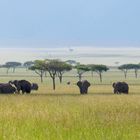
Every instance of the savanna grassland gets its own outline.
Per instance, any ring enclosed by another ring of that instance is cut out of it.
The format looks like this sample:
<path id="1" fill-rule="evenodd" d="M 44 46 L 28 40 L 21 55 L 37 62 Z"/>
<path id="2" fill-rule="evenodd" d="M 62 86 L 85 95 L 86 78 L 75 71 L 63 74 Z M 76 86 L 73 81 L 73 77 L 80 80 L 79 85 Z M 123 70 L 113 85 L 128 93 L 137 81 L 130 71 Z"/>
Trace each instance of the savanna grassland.
<path id="1" fill-rule="evenodd" d="M 89 89 L 89 94 L 84 96 L 79 94 L 78 87 L 75 85 L 78 80 L 75 70 L 69 73 L 66 73 L 62 84 L 59 84 L 58 77 L 56 83 L 56 91 L 52 91 L 52 80 L 48 77 L 44 77 L 44 82 L 42 85 L 38 76 L 31 71 L 27 71 L 24 69 L 17 69 L 15 74 L 11 72 L 7 75 L 5 69 L 0 69 L 0 82 L 6 82 L 10 80 L 17 79 L 25 79 L 39 84 L 39 90 L 33 92 L 29 95 L 0 95 L 0 139 L 3 140 L 139 140 L 140 138 L 140 77 L 137 79 L 135 79 L 133 71 L 128 72 L 128 78 L 125 80 L 122 72 L 117 70 L 112 70 L 107 72 L 103 74 L 103 83 L 100 83 L 99 80 L 98 75 L 94 74 L 92 78 L 90 73 L 85 73 L 83 79 L 87 79 L 91 82 L 91 86 Z M 112 91 L 112 82 L 117 81 L 124 81 L 124 80 L 130 84 L 130 91 L 129 95 L 114 95 Z M 71 85 L 66 85 L 67 81 L 71 81 Z"/>

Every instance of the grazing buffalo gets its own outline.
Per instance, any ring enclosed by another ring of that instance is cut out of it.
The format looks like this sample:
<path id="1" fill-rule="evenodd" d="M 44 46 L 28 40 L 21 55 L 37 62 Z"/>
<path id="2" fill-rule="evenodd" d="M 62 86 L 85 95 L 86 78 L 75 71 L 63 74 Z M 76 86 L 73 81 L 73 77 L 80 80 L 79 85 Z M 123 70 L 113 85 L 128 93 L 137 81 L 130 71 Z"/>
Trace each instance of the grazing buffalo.
<path id="1" fill-rule="evenodd" d="M 118 83 L 113 83 L 113 85 L 112 85 L 114 89 L 114 94 L 122 94 L 120 93 L 128 94 L 129 92 L 129 87 L 127 83 L 123 82 L 116 82 Z"/>
<path id="2" fill-rule="evenodd" d="M 77 84 L 78 88 L 79 87 L 81 95 L 82 94 L 87 94 L 88 93 L 88 89 L 90 85 L 90 83 L 86 80 L 82 80 L 84 81 L 78 81 Z"/>
<path id="3" fill-rule="evenodd" d="M 11 94 L 16 93 L 16 87 L 13 85 L 9 83 L 0 83 L 0 94 Z"/>
<path id="4" fill-rule="evenodd" d="M 18 93 L 20 93 L 20 89 L 24 95 L 25 92 L 26 93 L 30 93 L 31 91 L 31 83 L 29 81 L 23 80 L 16 80 L 12 81 L 9 81 L 9 83 L 14 84 L 17 89 Z"/>
<path id="5" fill-rule="evenodd" d="M 39 87 L 37 83 L 32 83 L 31 86 L 31 90 L 38 90 Z"/>

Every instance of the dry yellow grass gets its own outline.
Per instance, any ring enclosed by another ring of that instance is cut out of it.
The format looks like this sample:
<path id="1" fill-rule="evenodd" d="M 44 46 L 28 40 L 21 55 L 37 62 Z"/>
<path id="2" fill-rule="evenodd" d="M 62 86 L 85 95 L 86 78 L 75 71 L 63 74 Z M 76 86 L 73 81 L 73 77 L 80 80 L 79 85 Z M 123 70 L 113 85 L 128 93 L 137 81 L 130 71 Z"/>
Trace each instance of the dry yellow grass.
<path id="1" fill-rule="evenodd" d="M 77 89 L 73 89 L 74 92 L 67 93 L 69 89 L 66 90 L 66 94 L 61 92 L 61 88 L 54 92 L 46 93 L 43 91 L 47 88 L 45 87 L 38 92 L 34 93 L 30 95 L 0 95 L 0 139 L 11 140 L 19 139 L 28 140 L 32 139 L 35 140 L 44 140 L 48 139 L 53 140 L 59 139 L 57 140 L 76 140 L 80 139 L 89 140 L 101 140 L 105 139 L 110 140 L 117 140 L 124 139 L 122 140 L 134 139 L 140 139 L 140 101 L 140 95 L 114 95 L 110 93 L 102 94 L 101 92 L 97 94 L 96 92 L 85 96 L 74 93 L 77 92 Z M 104 86 L 100 86 L 100 88 L 104 88 Z"/>
<path id="2" fill-rule="evenodd" d="M 64 82 L 61 86 L 57 80 L 56 92 L 52 90 L 51 79 L 49 78 L 45 79 L 44 83 L 42 85 L 39 81 L 39 78 L 33 77 L 27 77 L 26 79 L 30 81 L 39 83 L 39 91 L 33 92 L 29 95 L 0 95 L 0 140 L 139 140 L 140 138 L 140 86 L 135 84 L 130 85 L 130 95 L 114 95 L 112 91 L 112 87 L 110 81 L 113 79 L 106 79 L 107 84 L 95 85 L 93 79 L 88 79 L 92 82 L 92 86 L 89 89 L 89 95 L 80 95 L 79 90 L 75 84 L 78 78 L 64 78 Z M 24 77 L 15 77 L 4 77 L 0 79 L 3 82 L 14 79 L 25 79 Z M 69 79 L 72 83 L 69 87 L 66 83 Z M 131 83 L 134 79 L 129 79 Z M 137 83 L 140 81 L 137 79 Z"/>

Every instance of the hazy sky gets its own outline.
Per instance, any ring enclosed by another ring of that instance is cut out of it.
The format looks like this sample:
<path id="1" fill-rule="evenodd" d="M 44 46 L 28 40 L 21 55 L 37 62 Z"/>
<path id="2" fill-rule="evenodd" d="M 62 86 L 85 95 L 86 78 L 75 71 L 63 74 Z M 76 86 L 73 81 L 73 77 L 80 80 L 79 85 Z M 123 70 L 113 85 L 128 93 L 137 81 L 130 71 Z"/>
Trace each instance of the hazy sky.
<path id="1" fill-rule="evenodd" d="M 22 47 L 16 48 L 18 47 L 12 48 L 14 47 L 10 48 L 7 49 L 7 47 L 3 48 L 0 48 L 0 64 L 3 64 L 8 61 L 14 61 L 23 62 L 32 60 L 43 59 L 58 59 L 66 61 L 67 60 L 76 60 L 76 61 L 81 63 L 82 64 L 101 64 L 112 65 L 116 65 L 115 61 L 116 62 L 120 62 L 119 65 L 129 63 L 140 63 L 140 48 L 138 48 L 130 47 L 126 49 L 127 48 L 103 47 L 92 47 L 94 46 L 88 47 L 76 47 L 78 46 L 74 47 L 74 51 L 70 52 L 68 48 L 62 48 L 57 47 L 53 48 L 54 47 L 46 48 L 41 48 L 37 47 L 29 48 L 20 48 Z"/>
<path id="2" fill-rule="evenodd" d="M 113 46 L 140 46 L 140 0 L 0 0 L 0 46 L 3 46 L 7 45 L 11 46 L 20 45 L 44 45 L 76 45 Z"/>

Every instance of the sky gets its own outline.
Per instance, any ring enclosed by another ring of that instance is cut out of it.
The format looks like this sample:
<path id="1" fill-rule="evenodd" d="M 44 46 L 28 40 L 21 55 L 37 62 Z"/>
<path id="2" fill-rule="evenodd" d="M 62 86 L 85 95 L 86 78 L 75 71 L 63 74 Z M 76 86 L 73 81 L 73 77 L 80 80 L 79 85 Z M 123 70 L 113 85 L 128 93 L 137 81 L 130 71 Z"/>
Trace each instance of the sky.
<path id="1" fill-rule="evenodd" d="M 0 0 L 0 47 L 12 46 L 16 46 L 20 47 L 25 46 L 84 46 L 109 46 L 113 47 L 126 46 L 134 46 L 139 47 L 140 45 L 140 0 L 21 0 Z"/>

